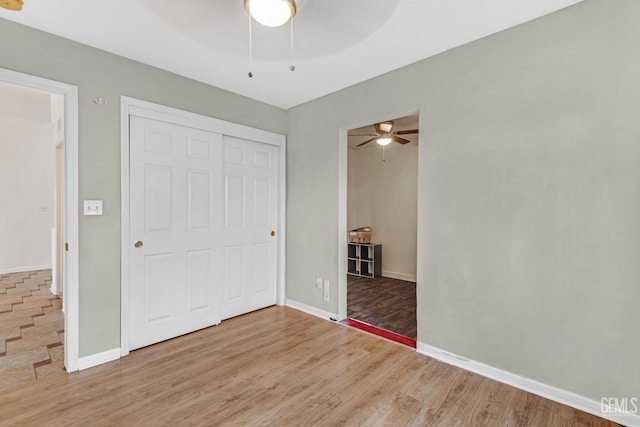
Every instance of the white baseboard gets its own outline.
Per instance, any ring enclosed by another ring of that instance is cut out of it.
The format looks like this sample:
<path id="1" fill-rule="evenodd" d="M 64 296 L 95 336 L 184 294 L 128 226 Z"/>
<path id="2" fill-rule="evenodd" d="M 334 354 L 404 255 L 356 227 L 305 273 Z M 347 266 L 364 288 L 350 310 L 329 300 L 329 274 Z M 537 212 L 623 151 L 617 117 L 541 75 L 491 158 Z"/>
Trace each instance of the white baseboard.
<path id="1" fill-rule="evenodd" d="M 121 357 L 121 348 L 115 348 L 103 352 L 84 357 L 80 357 L 78 361 L 78 369 L 82 370 L 86 369 L 118 359 Z"/>
<path id="2" fill-rule="evenodd" d="M 312 315 L 322 318 L 326 320 L 336 320 L 338 316 L 334 313 L 331 313 L 306 304 L 301 303 L 290 299 L 286 299 L 285 304 L 287 306 Z"/>
<path id="3" fill-rule="evenodd" d="M 626 414 L 616 413 L 612 410 L 603 413 L 601 402 L 549 385 L 497 368 L 469 359 L 451 353 L 434 346 L 419 342 L 417 342 L 417 352 L 443 362 L 466 370 L 554 401 L 620 424 L 628 426 L 640 426 L 640 415 L 631 413 Z"/>
<path id="4" fill-rule="evenodd" d="M 406 281 L 412 282 L 416 283 L 416 277 L 414 276 L 394 272 L 386 271 L 382 271 L 382 276 L 385 277 Z"/>
<path id="5" fill-rule="evenodd" d="M 0 274 L 7 274 L 24 272 L 40 270 L 52 269 L 52 265 L 47 265 L 30 266 L 22 267 L 16 267 L 10 268 L 0 269 Z"/>

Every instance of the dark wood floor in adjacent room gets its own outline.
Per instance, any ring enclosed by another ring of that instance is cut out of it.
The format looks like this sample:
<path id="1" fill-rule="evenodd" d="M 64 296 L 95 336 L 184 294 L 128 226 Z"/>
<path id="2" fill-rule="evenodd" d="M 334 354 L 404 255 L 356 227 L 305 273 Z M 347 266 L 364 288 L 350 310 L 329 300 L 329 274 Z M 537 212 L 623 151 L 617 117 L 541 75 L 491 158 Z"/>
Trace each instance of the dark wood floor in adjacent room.
<path id="1" fill-rule="evenodd" d="M 417 335 L 416 310 L 416 283 L 383 277 L 373 278 L 366 278 L 347 275 L 347 313 L 348 317 L 415 339 Z"/>
<path id="2" fill-rule="evenodd" d="M 120 360 L 76 373 L 52 376 L 0 393 L 0 426 L 113 426 L 205 425 L 346 426 L 450 426 L 454 425 L 537 426 L 568 425 L 607 426 L 612 424 L 602 419 L 426 357 L 408 348 L 352 328 L 315 317 L 287 307 L 272 307 L 225 321 L 220 325 L 139 350 Z"/>

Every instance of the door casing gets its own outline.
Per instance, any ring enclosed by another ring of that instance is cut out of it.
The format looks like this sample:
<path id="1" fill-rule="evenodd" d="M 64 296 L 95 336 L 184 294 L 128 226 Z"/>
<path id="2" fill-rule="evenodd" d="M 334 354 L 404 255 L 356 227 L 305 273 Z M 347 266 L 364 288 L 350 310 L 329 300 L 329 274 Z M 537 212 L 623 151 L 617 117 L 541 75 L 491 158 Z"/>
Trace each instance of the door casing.
<path id="1" fill-rule="evenodd" d="M 420 113 L 418 109 L 376 115 L 360 122 L 350 124 L 339 128 L 338 167 L 338 280 L 338 321 L 347 318 L 347 248 L 348 244 L 347 221 L 347 209 L 348 203 L 347 199 L 348 155 L 348 130 L 354 129 L 374 123 L 378 123 L 389 119 L 389 117 L 402 117 Z M 420 183 L 418 183 L 418 219 L 422 210 L 420 196 Z M 418 263 L 416 284 L 418 283 L 421 273 L 420 265 Z M 420 164 L 418 164 L 418 174 L 420 174 Z M 420 259 L 419 252 L 417 259 Z M 420 144 L 418 148 L 420 151 Z"/>
<path id="2" fill-rule="evenodd" d="M 64 364 L 67 372 L 77 371 L 79 358 L 79 240 L 78 185 L 78 90 L 76 86 L 9 70 L 0 68 L 0 81 L 7 83 L 64 96 L 65 146 L 64 187 L 64 242 L 68 244 L 68 249 L 65 253 L 64 260 L 64 292 L 63 296 L 65 333 L 64 337 Z"/>

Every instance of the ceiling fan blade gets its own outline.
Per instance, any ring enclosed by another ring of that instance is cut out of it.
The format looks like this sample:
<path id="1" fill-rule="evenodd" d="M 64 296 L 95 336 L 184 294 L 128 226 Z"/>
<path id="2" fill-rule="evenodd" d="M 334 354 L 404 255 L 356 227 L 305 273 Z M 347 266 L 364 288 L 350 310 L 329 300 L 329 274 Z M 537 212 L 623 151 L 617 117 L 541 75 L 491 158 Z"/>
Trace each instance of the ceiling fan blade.
<path id="1" fill-rule="evenodd" d="M 357 136 L 355 137 L 362 136 L 377 137 L 378 135 L 379 134 L 374 134 L 371 133 L 367 134 L 348 134 L 348 137 Z"/>
<path id="2" fill-rule="evenodd" d="M 396 136 L 394 136 L 393 141 L 394 141 L 401 144 L 406 144 L 412 141 Z"/>
<path id="3" fill-rule="evenodd" d="M 411 130 L 403 130 L 395 132 L 396 135 L 401 135 L 414 134 L 418 134 L 419 130 L 417 129 L 413 129 Z"/>
<path id="4" fill-rule="evenodd" d="M 377 137 L 373 137 L 375 138 L 372 138 L 364 142 L 357 145 L 357 147 L 359 147 L 367 144 L 377 139 Z"/>

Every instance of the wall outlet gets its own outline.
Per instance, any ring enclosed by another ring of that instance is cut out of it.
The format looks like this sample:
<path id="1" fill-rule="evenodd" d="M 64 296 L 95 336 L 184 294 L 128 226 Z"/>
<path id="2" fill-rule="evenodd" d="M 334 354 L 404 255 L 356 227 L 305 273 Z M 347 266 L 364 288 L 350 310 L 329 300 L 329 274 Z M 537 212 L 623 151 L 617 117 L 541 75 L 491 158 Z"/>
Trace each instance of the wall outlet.
<path id="1" fill-rule="evenodd" d="M 318 277 L 316 277 L 316 281 L 315 284 L 316 288 L 321 289 L 323 288 L 323 282 L 322 278 Z"/>
<path id="2" fill-rule="evenodd" d="M 324 280 L 323 292 L 323 296 L 324 302 L 329 302 L 330 300 L 330 281 L 328 280 Z"/>

